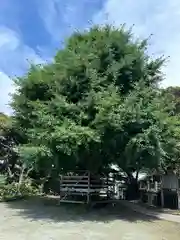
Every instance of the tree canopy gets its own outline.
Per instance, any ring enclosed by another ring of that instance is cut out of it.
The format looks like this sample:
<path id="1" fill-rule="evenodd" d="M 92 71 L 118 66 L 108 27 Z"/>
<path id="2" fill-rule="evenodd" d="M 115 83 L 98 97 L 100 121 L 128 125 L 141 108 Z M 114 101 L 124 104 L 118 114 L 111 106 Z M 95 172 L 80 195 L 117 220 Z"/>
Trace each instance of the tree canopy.
<path id="1" fill-rule="evenodd" d="M 174 153 L 174 123 L 170 116 L 169 109 L 174 108 L 161 91 L 159 85 L 163 78 L 161 67 L 164 62 L 163 58 L 152 59 L 147 53 L 147 41 L 136 40 L 133 36 L 131 31 L 127 31 L 124 27 L 118 29 L 110 26 L 103 27 L 93 27 L 89 31 L 74 33 L 67 41 L 64 48 L 58 51 L 52 63 L 44 66 L 32 66 L 26 75 L 15 80 L 17 90 L 13 97 L 12 106 L 14 110 L 15 125 L 19 130 L 24 141 L 19 148 L 20 157 L 27 165 L 31 166 L 45 176 L 49 176 L 54 169 L 58 173 L 64 171 L 79 169 L 88 169 L 95 172 L 102 171 L 112 163 L 116 164 L 129 175 L 144 168 L 157 168 L 169 161 Z"/>

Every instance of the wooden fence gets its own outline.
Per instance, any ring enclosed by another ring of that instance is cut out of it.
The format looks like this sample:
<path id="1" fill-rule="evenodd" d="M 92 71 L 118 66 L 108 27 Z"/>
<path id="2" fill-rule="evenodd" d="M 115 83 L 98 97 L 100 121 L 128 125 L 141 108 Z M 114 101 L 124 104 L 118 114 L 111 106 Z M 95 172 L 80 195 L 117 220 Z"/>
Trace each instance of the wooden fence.
<path id="1" fill-rule="evenodd" d="M 88 204 L 92 201 L 107 201 L 113 198 L 113 197 L 115 190 L 115 185 L 114 180 L 109 178 L 105 176 L 104 177 L 96 176 L 93 175 L 88 172 L 84 172 L 86 173 L 82 174 L 67 175 L 61 176 L 60 183 L 60 202 L 82 203 L 88 203 Z"/>

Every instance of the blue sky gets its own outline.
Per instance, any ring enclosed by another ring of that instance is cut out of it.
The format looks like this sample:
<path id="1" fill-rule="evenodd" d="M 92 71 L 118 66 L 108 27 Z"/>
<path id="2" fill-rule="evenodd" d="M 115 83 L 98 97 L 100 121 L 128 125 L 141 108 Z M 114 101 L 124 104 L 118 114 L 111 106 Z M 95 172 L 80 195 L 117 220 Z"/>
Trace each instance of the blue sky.
<path id="1" fill-rule="evenodd" d="M 175 85 L 180 85 L 179 75 L 180 61 L 180 0 L 87 0 L 0 0 L 0 95 L 0 110 L 10 114 L 11 110 L 7 105 L 10 99 L 8 94 L 13 92 L 14 88 L 12 84 L 12 77 L 21 75 L 28 69 L 28 61 L 39 63 L 50 61 L 58 48 L 62 46 L 63 40 L 75 29 L 83 29 L 88 27 L 92 23 L 96 23 L 100 24 L 107 23 L 112 23 L 117 26 L 124 23 L 128 26 L 134 25 L 134 32 L 137 37 L 147 37 L 151 34 L 154 34 L 151 38 L 149 52 L 155 55 L 162 54 L 166 56 L 170 56 L 169 60 L 163 70 L 165 74 L 164 86 Z"/>

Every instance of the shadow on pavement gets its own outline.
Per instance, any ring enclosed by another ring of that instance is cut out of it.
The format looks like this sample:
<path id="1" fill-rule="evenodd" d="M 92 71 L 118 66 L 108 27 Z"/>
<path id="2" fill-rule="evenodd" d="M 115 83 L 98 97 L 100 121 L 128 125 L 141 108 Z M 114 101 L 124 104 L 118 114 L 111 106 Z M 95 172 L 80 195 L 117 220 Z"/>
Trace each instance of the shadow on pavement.
<path id="1" fill-rule="evenodd" d="M 121 220 L 130 222 L 145 221 L 149 222 L 154 221 L 158 218 L 152 217 L 137 213 L 125 207 L 118 203 L 116 203 L 114 207 L 110 204 L 105 206 L 101 208 L 89 208 L 85 205 L 81 205 L 68 203 L 60 205 L 57 205 L 59 199 L 54 199 L 47 197 L 35 197 L 37 198 L 32 198 L 25 200 L 7 202 L 6 205 L 7 207 L 16 210 L 15 214 L 20 216 L 24 218 L 28 218 L 32 220 L 46 220 L 58 222 L 77 222 L 88 221 L 107 222 L 117 220 Z"/>

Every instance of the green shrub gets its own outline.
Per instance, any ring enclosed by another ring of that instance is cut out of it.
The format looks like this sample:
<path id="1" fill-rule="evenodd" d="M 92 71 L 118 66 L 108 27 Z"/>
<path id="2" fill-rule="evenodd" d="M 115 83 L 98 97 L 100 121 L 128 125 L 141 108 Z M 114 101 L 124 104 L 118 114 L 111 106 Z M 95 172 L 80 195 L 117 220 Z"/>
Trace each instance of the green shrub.
<path id="1" fill-rule="evenodd" d="M 18 184 L 17 182 L 13 182 L 10 184 L 8 184 L 0 183 L 0 201 L 5 201 L 14 200 L 26 197 L 31 196 L 37 195 L 39 191 L 36 187 L 32 186 L 32 184 L 30 180 L 25 180 L 21 185 L 19 189 Z"/>

